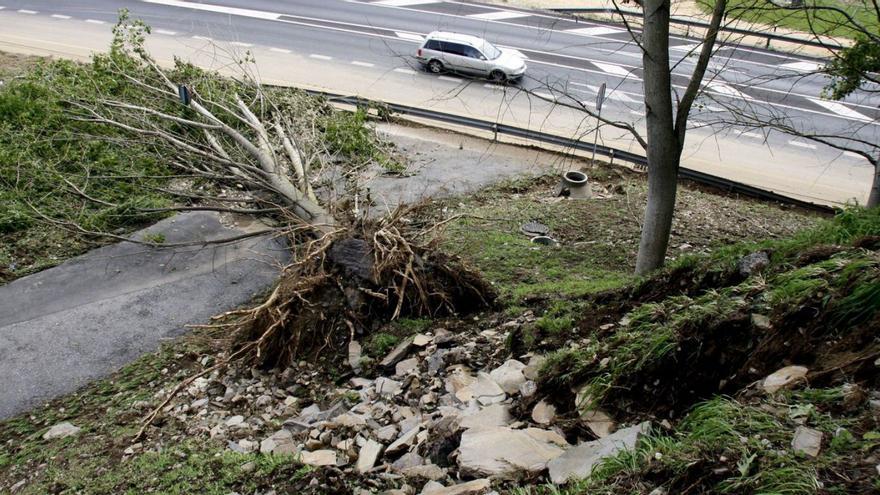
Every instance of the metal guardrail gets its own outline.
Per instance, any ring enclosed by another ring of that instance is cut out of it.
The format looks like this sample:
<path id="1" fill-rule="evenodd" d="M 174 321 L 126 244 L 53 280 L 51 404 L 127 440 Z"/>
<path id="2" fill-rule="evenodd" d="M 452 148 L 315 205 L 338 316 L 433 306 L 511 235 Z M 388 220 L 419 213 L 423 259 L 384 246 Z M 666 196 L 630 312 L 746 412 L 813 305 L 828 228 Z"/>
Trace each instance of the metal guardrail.
<path id="1" fill-rule="evenodd" d="M 372 106 L 381 106 L 395 113 L 453 124 L 510 136 L 587 152 L 593 151 L 593 144 L 556 135 L 464 116 L 446 113 L 393 103 L 378 102 L 355 96 L 347 96 L 311 90 L 307 93 L 322 96 L 333 102 L 361 107 Z M 835 208 L 794 198 L 746 184 L 680 166 L 678 177 L 728 192 L 771 201 L 782 203 L 833 214 Z M 642 169 L 647 169 L 647 158 L 639 154 L 602 145 L 596 145 L 596 153 L 608 157 L 612 160 L 619 159 L 633 164 Z"/>
<path id="2" fill-rule="evenodd" d="M 725 27 L 723 26 L 718 29 L 723 32 L 728 32 L 739 34 L 764 38 L 769 41 L 773 40 L 793 43 L 816 47 L 839 50 L 845 47 L 841 45 L 833 42 L 827 42 L 812 40 L 789 36 L 737 28 L 733 27 Z M 562 14 L 597 13 L 608 14 L 614 14 L 633 17 L 642 17 L 642 12 L 604 8 L 551 8 L 550 11 Z M 670 23 L 693 27 L 708 28 L 709 24 L 704 22 L 687 19 L 671 17 Z"/>

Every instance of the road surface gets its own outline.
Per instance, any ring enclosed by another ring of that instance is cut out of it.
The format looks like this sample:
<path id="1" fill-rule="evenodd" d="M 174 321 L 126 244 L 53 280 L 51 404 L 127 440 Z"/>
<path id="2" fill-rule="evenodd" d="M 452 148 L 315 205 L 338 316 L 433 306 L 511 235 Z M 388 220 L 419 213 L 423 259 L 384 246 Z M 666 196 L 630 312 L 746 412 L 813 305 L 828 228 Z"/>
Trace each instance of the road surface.
<path id="1" fill-rule="evenodd" d="M 104 49 L 120 7 L 154 27 L 150 46 L 160 59 L 170 60 L 174 54 L 217 68 L 227 68 L 231 59 L 248 51 L 256 55 L 259 74 L 267 82 L 309 87 L 473 116 L 592 141 L 595 122 L 583 114 L 557 105 L 555 101 L 593 104 L 598 87 L 605 82 L 609 89 L 603 115 L 644 127 L 641 54 L 624 27 L 583 21 L 518 9 L 454 1 L 428 0 L 319 0 L 283 1 L 253 0 L 67 0 L 63 2 L 32 0 L 0 0 L 0 49 L 82 57 L 91 51 Z M 869 95 L 858 93 L 843 102 L 828 102 L 818 97 L 827 80 L 810 72 L 818 66 L 816 59 L 732 46 L 720 49 L 692 122 L 696 125 L 717 120 L 724 105 L 746 105 L 791 118 L 797 124 L 829 134 L 857 136 L 874 143 L 880 140 L 880 111 Z M 695 127 L 688 136 L 683 165 L 811 201 L 836 204 L 866 199 L 873 170 L 862 157 L 780 134 Z M 518 50 L 529 60 L 529 76 L 521 85 L 533 94 L 450 75 L 439 77 L 423 73 L 410 56 L 426 33 L 439 29 L 479 34 L 502 46 Z M 682 56 L 673 71 L 673 85 L 681 92 L 693 67 L 694 40 L 672 37 L 672 51 Z M 625 132 L 603 128 L 599 138 L 604 144 L 632 151 L 641 151 Z"/>

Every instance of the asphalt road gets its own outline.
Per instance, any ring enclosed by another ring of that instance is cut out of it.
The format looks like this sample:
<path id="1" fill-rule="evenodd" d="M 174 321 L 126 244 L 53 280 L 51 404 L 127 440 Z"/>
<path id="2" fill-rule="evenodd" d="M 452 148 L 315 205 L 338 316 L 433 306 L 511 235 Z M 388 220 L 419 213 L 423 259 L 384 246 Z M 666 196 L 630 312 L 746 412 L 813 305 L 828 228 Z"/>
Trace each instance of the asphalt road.
<path id="1" fill-rule="evenodd" d="M 593 102 L 599 85 L 607 82 L 609 89 L 604 115 L 643 126 L 641 53 L 621 26 L 587 22 L 511 8 L 441 0 L 304 0 L 300 1 L 232 0 L 191 1 L 183 0 L 69 0 L 62 2 L 32 0 L 0 0 L 7 15 L 0 16 L 0 24 L 12 32 L 20 21 L 36 25 L 26 33 L 29 40 L 83 42 L 95 29 L 107 30 L 123 7 L 152 26 L 157 36 L 174 39 L 194 51 L 204 51 L 209 43 L 229 52 L 258 51 L 261 73 L 283 83 L 305 85 L 409 104 L 443 107 L 478 117 L 491 117 L 591 140 L 592 121 L 553 104 L 554 100 Z M 818 66 L 815 59 L 729 45 L 715 58 L 693 124 L 713 122 L 724 116 L 723 105 L 747 107 L 791 118 L 796 124 L 831 135 L 853 135 L 874 143 L 880 140 L 880 111 L 869 95 L 858 93 L 843 102 L 827 102 L 818 97 L 827 80 L 810 72 Z M 871 171 L 864 158 L 783 135 L 724 130 L 717 126 L 692 131 L 684 157 L 688 166 L 810 200 L 835 203 L 866 198 Z M 539 94 L 539 98 L 454 76 L 423 75 L 410 56 L 425 33 L 438 29 L 479 34 L 500 45 L 518 50 L 529 59 L 529 76 L 522 86 Z M 681 56 L 673 71 L 673 84 L 681 92 L 693 67 L 694 40 L 672 37 L 673 52 Z M 605 129 L 600 138 L 610 145 L 632 149 L 632 141 L 622 133 Z M 40 23 L 33 18 L 55 22 L 48 30 Z"/>
<path id="2" fill-rule="evenodd" d="M 155 249 L 128 242 L 104 247 L 55 267 L 0 287 L 0 414 L 0 420 L 25 411 L 53 397 L 74 391 L 92 380 L 102 377 L 148 352 L 154 352 L 160 342 L 180 335 L 186 331 L 184 324 L 207 322 L 210 317 L 247 303 L 257 294 L 273 284 L 289 253 L 279 241 L 261 237 L 233 244 Z M 221 239 L 249 231 L 223 226 L 214 213 L 186 213 L 163 221 L 144 232 L 163 232 L 168 243 Z"/>

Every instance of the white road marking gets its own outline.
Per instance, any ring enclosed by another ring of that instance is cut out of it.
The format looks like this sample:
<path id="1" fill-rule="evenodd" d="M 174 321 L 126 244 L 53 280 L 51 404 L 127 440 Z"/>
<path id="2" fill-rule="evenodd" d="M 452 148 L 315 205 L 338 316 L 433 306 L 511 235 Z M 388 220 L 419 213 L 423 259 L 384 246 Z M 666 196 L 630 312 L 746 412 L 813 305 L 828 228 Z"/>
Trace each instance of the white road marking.
<path id="1" fill-rule="evenodd" d="M 98 20 L 94 19 L 86 19 L 85 22 L 88 23 L 101 25 L 105 24 L 105 21 Z"/>
<path id="2" fill-rule="evenodd" d="M 33 15 L 38 13 L 37 11 L 22 9 L 20 9 L 16 12 L 23 14 Z"/>
<path id="3" fill-rule="evenodd" d="M 705 86 L 712 92 L 725 96 L 747 100 L 751 100 L 752 98 L 744 94 L 738 90 L 722 82 L 716 81 L 710 81 Z"/>
<path id="4" fill-rule="evenodd" d="M 324 55 L 316 54 L 310 54 L 309 57 L 314 59 L 325 60 L 332 60 L 332 57 Z"/>
<path id="5" fill-rule="evenodd" d="M 619 101 L 625 103 L 640 103 L 640 100 L 635 99 L 620 91 L 612 90 L 606 94 L 604 98 Z M 591 85 L 586 86 L 594 93 L 598 93 L 599 87 Z"/>
<path id="6" fill-rule="evenodd" d="M 196 35 L 195 35 L 191 38 L 202 41 L 212 42 L 214 41 L 212 38 L 204 36 Z"/>
<path id="7" fill-rule="evenodd" d="M 643 116 L 645 115 L 643 111 L 635 110 L 630 110 L 630 113 L 636 115 Z"/>
<path id="8" fill-rule="evenodd" d="M 446 76 L 439 76 L 438 79 L 450 82 L 458 83 L 462 83 L 462 79 Z"/>
<path id="9" fill-rule="evenodd" d="M 805 62 L 796 62 L 792 63 L 782 64 L 781 67 L 801 72 L 815 72 L 820 68 L 820 64 L 812 62 Z"/>
<path id="10" fill-rule="evenodd" d="M 402 39 L 419 42 L 424 42 L 424 36 L 415 33 L 401 32 L 396 32 L 395 30 L 395 35 Z"/>
<path id="11" fill-rule="evenodd" d="M 71 19 L 71 16 L 58 14 L 52 14 L 50 17 L 58 19 L 67 20 Z"/>
<path id="12" fill-rule="evenodd" d="M 585 100 L 581 101 L 580 100 L 580 104 L 591 107 L 595 108 L 597 106 L 595 101 Z"/>
<path id="13" fill-rule="evenodd" d="M 506 11 L 494 11 L 496 12 L 491 12 L 479 14 L 475 14 L 467 15 L 466 17 L 475 19 L 490 20 L 500 20 L 518 18 L 531 16 L 531 14 L 522 12 Z"/>
<path id="14" fill-rule="evenodd" d="M 534 95 L 539 97 L 540 98 L 553 101 L 556 101 L 556 97 L 553 95 L 548 93 L 542 92 L 533 92 Z"/>
<path id="15" fill-rule="evenodd" d="M 753 132 L 743 131 L 738 131 L 738 136 L 751 138 L 764 140 L 765 138 L 763 134 Z"/>
<path id="16" fill-rule="evenodd" d="M 394 68 L 393 71 L 396 72 L 411 75 L 415 75 L 416 71 L 410 69 L 402 68 Z"/>
<path id="17" fill-rule="evenodd" d="M 5 6 L 0 6 L 0 10 L 2 10 L 6 8 Z"/>
<path id="18" fill-rule="evenodd" d="M 684 45 L 672 46 L 669 48 L 670 50 L 688 52 L 694 51 L 698 49 L 702 44 L 686 44 Z"/>
<path id="19" fill-rule="evenodd" d="M 626 31 L 622 29 L 606 27 L 602 26 L 596 26 L 596 27 L 572 29 L 563 31 L 566 33 L 587 36 L 599 36 L 603 35 L 620 33 Z"/>
<path id="20" fill-rule="evenodd" d="M 623 67 L 616 65 L 597 62 L 591 62 L 597 67 L 604 72 L 624 77 L 628 77 L 631 73 Z"/>
<path id="21" fill-rule="evenodd" d="M 157 29 L 152 32 L 158 34 L 170 36 L 174 36 L 177 35 L 177 32 L 168 30 L 161 29 Z"/>
<path id="22" fill-rule="evenodd" d="M 817 149 L 817 145 L 802 142 L 793 140 L 791 140 L 787 142 L 790 145 L 814 150 Z"/>
<path id="23" fill-rule="evenodd" d="M 358 61 L 352 61 L 351 64 L 353 65 L 365 67 L 374 67 L 375 65 L 376 64 L 366 62 Z"/>
<path id="24" fill-rule="evenodd" d="M 277 53 L 281 53 L 288 54 L 292 53 L 291 50 L 287 49 L 273 47 L 269 47 L 269 51 Z"/>
<path id="25" fill-rule="evenodd" d="M 270 12 L 208 4 L 179 0 L 142 0 L 143 2 L 169 6 L 193 9 L 225 14 L 269 20 L 276 20 L 280 18 L 282 14 Z"/>
<path id="26" fill-rule="evenodd" d="M 843 154 L 849 157 L 854 158 L 861 159 L 865 159 L 864 156 L 858 154 L 850 151 L 844 151 Z"/>
<path id="27" fill-rule="evenodd" d="M 812 99 L 811 97 L 810 101 L 835 113 L 849 118 L 866 122 L 871 122 L 874 120 L 869 117 L 853 110 L 843 104 L 838 102 L 819 99 Z"/>
<path id="28" fill-rule="evenodd" d="M 253 45 L 254 44 L 243 42 L 233 41 L 229 43 L 231 46 L 242 47 L 252 47 Z"/>
<path id="29" fill-rule="evenodd" d="M 381 1 L 370 2 L 375 5 L 380 5 L 398 7 L 418 5 L 434 3 L 439 3 L 440 0 L 379 0 Z"/>

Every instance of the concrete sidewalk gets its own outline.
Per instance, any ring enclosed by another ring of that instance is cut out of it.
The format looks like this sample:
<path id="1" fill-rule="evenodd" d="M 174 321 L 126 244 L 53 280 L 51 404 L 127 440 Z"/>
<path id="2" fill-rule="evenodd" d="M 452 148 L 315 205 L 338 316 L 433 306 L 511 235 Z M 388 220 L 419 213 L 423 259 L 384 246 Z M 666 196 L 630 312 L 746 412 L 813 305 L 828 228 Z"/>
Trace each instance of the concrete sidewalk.
<path id="1" fill-rule="evenodd" d="M 27 410 L 50 398 L 74 391 L 90 381 L 106 375 L 146 353 L 154 351 L 162 341 L 185 333 L 185 324 L 203 323 L 214 315 L 246 303 L 273 284 L 288 253 L 281 241 L 262 236 L 223 246 L 212 245 L 177 248 L 151 248 L 127 242 L 104 247 L 55 267 L 0 287 L 0 377 L 0 418 L 5 418 Z M 142 232 L 163 233 L 167 243 L 221 239 L 251 231 L 258 227 L 225 227 L 217 214 L 200 212 L 179 215 L 165 220 Z"/>

